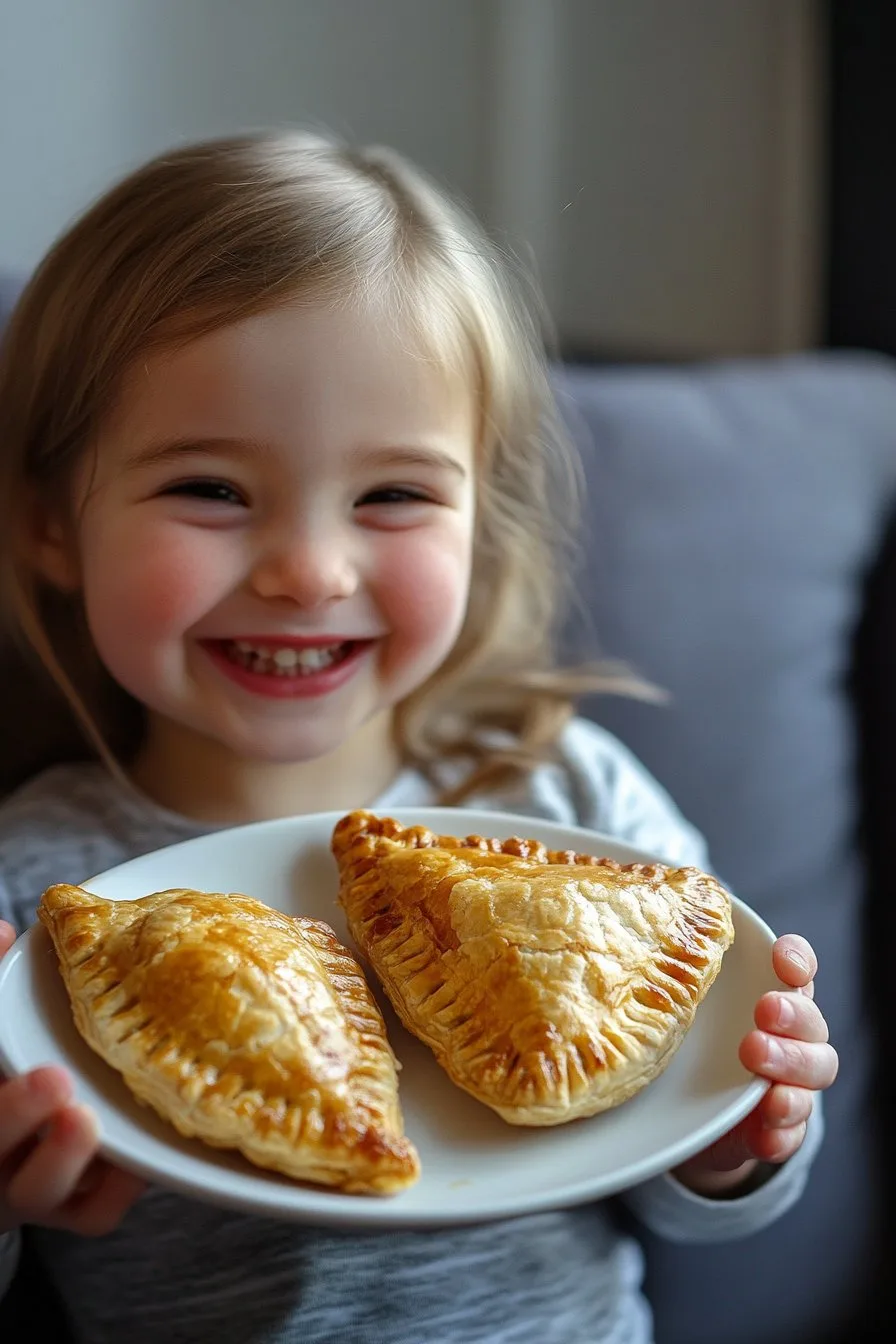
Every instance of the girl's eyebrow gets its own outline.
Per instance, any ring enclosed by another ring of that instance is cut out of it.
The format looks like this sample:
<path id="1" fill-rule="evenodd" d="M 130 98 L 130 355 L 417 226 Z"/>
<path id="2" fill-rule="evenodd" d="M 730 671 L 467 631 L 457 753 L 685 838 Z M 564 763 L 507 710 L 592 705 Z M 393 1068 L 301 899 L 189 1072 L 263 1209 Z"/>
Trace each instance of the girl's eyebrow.
<path id="1" fill-rule="evenodd" d="M 218 455 L 245 459 L 270 455 L 270 447 L 260 442 L 235 438 L 217 437 L 205 439 L 184 437 L 179 439 L 166 440 L 141 446 L 126 456 L 123 464 L 125 469 L 161 465 L 187 455 Z"/>
<path id="2" fill-rule="evenodd" d="M 351 455 L 361 464 L 385 467 L 417 466 L 446 469 L 465 479 L 468 470 L 461 461 L 452 454 L 444 450 L 426 445 L 395 445 L 381 448 L 359 450 Z"/>
<path id="3" fill-rule="evenodd" d="M 194 438 L 182 438 L 143 445 L 127 455 L 123 464 L 125 469 L 131 469 L 162 465 L 184 456 L 220 455 L 243 460 L 272 455 L 272 447 L 263 442 L 238 438 L 215 437 L 206 439 Z M 439 448 L 421 445 L 395 445 L 381 448 L 357 450 L 350 455 L 360 465 L 372 465 L 380 467 L 424 467 L 446 469 L 464 479 L 467 475 L 467 470 L 463 463 L 451 453 Z"/>

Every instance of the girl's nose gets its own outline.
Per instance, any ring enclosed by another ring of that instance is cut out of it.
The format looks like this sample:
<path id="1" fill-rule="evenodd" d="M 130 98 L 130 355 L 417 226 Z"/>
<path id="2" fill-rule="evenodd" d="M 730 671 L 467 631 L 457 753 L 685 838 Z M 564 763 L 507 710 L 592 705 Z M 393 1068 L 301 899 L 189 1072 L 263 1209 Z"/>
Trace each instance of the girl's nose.
<path id="1" fill-rule="evenodd" d="M 277 541 L 255 565 L 252 576 L 252 586 L 258 595 L 269 600 L 285 600 L 307 608 L 314 608 L 351 597 L 358 587 L 357 571 L 347 545 L 336 536 L 292 536 Z"/>

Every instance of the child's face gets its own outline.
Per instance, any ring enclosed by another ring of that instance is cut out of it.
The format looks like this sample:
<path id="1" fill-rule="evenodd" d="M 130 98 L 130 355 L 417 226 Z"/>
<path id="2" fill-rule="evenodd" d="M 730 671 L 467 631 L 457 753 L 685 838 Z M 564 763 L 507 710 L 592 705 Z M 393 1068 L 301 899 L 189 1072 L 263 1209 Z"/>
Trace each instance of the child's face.
<path id="1" fill-rule="evenodd" d="M 212 738 L 247 760 L 311 760 L 338 747 L 374 715 L 390 709 L 433 674 L 451 650 L 463 622 L 469 587 L 473 532 L 475 415 L 470 392 L 421 359 L 375 313 L 290 306 L 247 319 L 138 363 L 101 435 L 95 468 L 84 464 L 77 562 L 89 624 L 100 657 L 115 679 L 154 714 Z"/>

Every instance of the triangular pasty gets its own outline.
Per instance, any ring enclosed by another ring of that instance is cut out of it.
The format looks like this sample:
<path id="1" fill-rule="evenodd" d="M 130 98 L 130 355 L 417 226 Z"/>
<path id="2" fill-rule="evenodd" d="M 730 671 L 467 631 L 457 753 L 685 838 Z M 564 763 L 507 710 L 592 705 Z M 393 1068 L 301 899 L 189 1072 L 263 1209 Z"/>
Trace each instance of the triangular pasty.
<path id="1" fill-rule="evenodd" d="M 429 1046 L 453 1081 L 514 1125 L 554 1125 L 623 1103 L 659 1074 L 683 1040 L 734 936 L 729 895 L 714 878 L 693 868 L 670 869 L 658 864 L 628 866 L 571 852 L 549 852 L 538 841 L 444 837 L 356 811 L 336 825 L 332 845 L 341 876 L 340 896 L 354 940 L 377 974 L 404 1025 Z"/>
<path id="2" fill-rule="evenodd" d="M 58 885 L 46 890 L 38 914 L 52 937 L 78 1029 L 93 1049 L 123 1075 L 131 1091 L 189 1138 L 195 1136 L 215 1147 L 237 1149 L 258 1166 L 351 1192 L 390 1193 L 413 1183 L 420 1173 L 416 1151 L 403 1135 L 395 1064 L 381 1016 L 358 965 L 324 922 L 289 917 L 245 896 L 171 890 L 133 901 L 109 901 L 76 887 Z"/>

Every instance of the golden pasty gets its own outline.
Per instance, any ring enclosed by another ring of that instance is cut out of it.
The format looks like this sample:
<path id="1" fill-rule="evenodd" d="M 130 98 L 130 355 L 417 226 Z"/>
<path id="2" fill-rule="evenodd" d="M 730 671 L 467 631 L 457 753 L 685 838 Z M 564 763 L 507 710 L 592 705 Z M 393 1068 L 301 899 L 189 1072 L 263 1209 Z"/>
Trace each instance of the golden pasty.
<path id="1" fill-rule="evenodd" d="M 90 1046 L 122 1075 L 132 1092 L 188 1138 L 195 1136 L 215 1147 L 236 1149 L 259 1166 L 351 1192 L 390 1193 L 413 1183 L 419 1176 L 418 1154 L 403 1135 L 395 1064 L 380 1013 L 359 967 L 326 924 L 308 918 L 291 918 L 245 896 L 170 890 L 131 902 L 106 900 L 77 887 L 57 885 L 46 891 L 38 911 L 54 942 L 77 1027 Z"/>
<path id="2" fill-rule="evenodd" d="M 444 837 L 356 811 L 338 822 L 331 842 L 341 876 L 340 897 L 353 937 L 377 974 L 404 1025 L 428 1045 L 453 1081 L 514 1125 L 555 1125 L 623 1103 L 660 1073 L 682 1041 L 734 935 L 729 895 L 714 878 L 693 868 L 670 869 L 657 864 L 628 866 L 571 852 L 549 852 L 538 841 Z"/>

